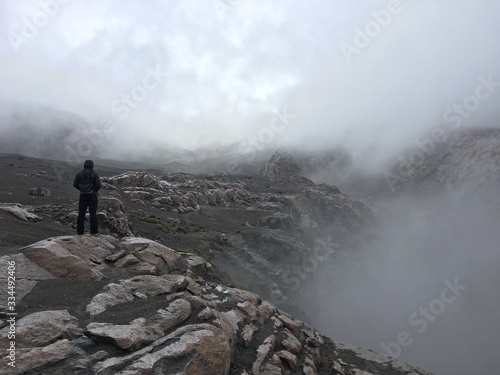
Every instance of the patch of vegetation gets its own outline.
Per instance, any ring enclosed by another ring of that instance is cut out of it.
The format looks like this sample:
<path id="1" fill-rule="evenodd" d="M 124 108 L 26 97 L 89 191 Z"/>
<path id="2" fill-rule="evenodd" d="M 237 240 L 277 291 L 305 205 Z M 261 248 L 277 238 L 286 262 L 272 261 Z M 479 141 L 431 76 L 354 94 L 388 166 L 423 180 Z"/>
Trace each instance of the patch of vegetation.
<path id="1" fill-rule="evenodd" d="M 214 250 L 220 251 L 224 251 L 223 243 L 219 237 L 220 236 L 204 236 L 202 239 L 206 241 Z"/>
<path id="2" fill-rule="evenodd" d="M 178 227 L 176 228 L 176 232 L 182 233 L 186 234 L 195 232 L 199 232 L 203 230 L 203 227 L 195 224 L 189 223 L 187 224 L 183 223 Z"/>
<path id="3" fill-rule="evenodd" d="M 166 233 L 170 233 L 171 232 L 170 228 L 166 225 L 160 217 L 154 215 L 148 214 L 143 211 L 130 211 L 129 215 L 136 218 L 140 221 L 149 223 L 154 225 L 155 228 L 162 231 Z"/>

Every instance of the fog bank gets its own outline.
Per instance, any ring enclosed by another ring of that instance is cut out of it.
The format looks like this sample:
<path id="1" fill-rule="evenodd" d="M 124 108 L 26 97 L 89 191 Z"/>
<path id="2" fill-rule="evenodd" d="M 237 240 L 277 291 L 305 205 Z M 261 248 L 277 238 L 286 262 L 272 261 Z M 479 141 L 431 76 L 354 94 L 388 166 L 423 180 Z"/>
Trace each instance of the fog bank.
<path id="1" fill-rule="evenodd" d="M 500 202 L 497 196 L 476 191 L 466 196 L 449 193 L 415 199 L 402 197 L 380 202 L 375 209 L 383 226 L 377 239 L 365 244 L 361 250 L 341 255 L 335 264 L 323 264 L 302 290 L 301 301 L 315 326 L 335 339 L 365 347 L 396 357 L 440 375 L 475 373 L 495 373 L 497 366 L 494 359 L 500 343 L 500 329 L 497 323 L 500 303 L 498 266 L 500 262 L 498 225 Z"/>

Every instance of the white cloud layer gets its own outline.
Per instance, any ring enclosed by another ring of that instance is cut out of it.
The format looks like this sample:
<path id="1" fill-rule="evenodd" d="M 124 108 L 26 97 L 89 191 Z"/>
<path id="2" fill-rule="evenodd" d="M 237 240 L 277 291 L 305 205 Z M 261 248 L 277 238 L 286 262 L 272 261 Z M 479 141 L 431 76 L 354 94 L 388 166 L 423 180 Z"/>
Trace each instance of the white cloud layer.
<path id="1" fill-rule="evenodd" d="M 283 1 L 271 0 L 198 0 L 141 2 L 130 0 L 87 1 L 79 0 L 4 0 L 0 5 L 0 23 L 3 36 L 0 40 L 0 101 L 47 105 L 80 115 L 92 124 L 106 117 L 120 118 L 120 131 L 113 135 L 122 144 L 163 140 L 190 148 L 212 144 L 225 144 L 246 139 L 268 126 L 275 113 L 285 107 L 296 116 L 291 125 L 272 140 L 277 144 L 319 146 L 343 144 L 361 158 L 382 159 L 443 123 L 443 112 L 472 93 L 480 76 L 500 81 L 500 24 L 497 19 L 500 9 L 499 1 L 405 0 L 371 1 L 361 4 L 346 0 Z M 467 126 L 497 126 L 500 109 L 496 92 L 465 121 Z M 140 89 L 151 68 L 162 73 L 154 89 Z M 131 110 L 123 117 L 123 104 Z"/>

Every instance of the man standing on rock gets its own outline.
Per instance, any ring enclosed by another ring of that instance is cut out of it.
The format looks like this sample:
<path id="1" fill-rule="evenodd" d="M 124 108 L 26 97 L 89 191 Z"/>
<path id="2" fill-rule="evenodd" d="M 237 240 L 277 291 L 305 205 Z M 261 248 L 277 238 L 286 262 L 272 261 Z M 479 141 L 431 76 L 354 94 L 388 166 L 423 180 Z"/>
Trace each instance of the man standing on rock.
<path id="1" fill-rule="evenodd" d="M 90 233 L 94 235 L 98 234 L 97 210 L 98 200 L 98 192 L 101 187 L 100 179 L 97 173 L 93 170 L 94 166 L 94 162 L 91 160 L 86 160 L 84 164 L 84 169 L 75 176 L 73 186 L 80 191 L 79 204 L 79 210 L 77 222 L 77 234 L 82 235 L 84 232 L 84 220 L 88 206 L 90 217 Z"/>

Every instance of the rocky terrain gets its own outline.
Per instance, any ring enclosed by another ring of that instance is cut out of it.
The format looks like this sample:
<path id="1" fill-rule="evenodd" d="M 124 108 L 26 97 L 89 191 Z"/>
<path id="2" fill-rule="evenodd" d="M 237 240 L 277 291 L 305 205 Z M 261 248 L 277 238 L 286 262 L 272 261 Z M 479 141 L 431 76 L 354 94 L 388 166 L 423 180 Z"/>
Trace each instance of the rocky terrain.
<path id="1" fill-rule="evenodd" d="M 290 274 L 307 281 L 311 263 L 333 262 L 336 254 L 356 247 L 356 237 L 371 236 L 375 222 L 370 209 L 362 203 L 350 199 L 333 186 L 319 185 L 300 175 L 300 170 L 288 155 L 274 154 L 259 175 L 232 176 L 225 173 L 193 175 L 155 171 L 120 171 L 115 168 L 99 170 L 103 182 L 98 215 L 101 232 L 99 236 L 74 236 L 77 193 L 70 188 L 71 174 L 59 176 L 48 161 L 18 156 L 4 156 L 0 167 L 5 183 L 1 188 L 0 206 L 2 265 L 0 279 L 7 285 L 8 265 L 16 264 L 16 368 L 2 364 L 6 374 L 151 374 L 155 373 L 222 374 L 288 373 L 307 374 L 428 374 L 388 357 L 333 341 L 305 323 L 305 316 L 295 298 L 298 288 L 288 282 Z M 6 351 L 11 344 L 7 337 L 12 331 L 6 302 L 2 302 L 2 349 Z M 1 301 L 8 301 L 8 290 L 2 289 Z"/>
<path id="2" fill-rule="evenodd" d="M 430 374 L 384 356 L 332 341 L 307 324 L 297 319 L 251 292 L 207 281 L 213 266 L 195 254 L 179 252 L 151 240 L 137 237 L 125 237 L 121 239 L 105 235 L 94 235 L 53 237 L 33 244 L 0 258 L 2 283 L 6 283 L 8 265 L 15 265 L 17 305 L 5 313 L 1 323 L 0 346 L 2 352 L 14 355 L 2 358 L 2 374 L 288 374 Z M 6 302 L 8 295 L 3 289 L 1 299 Z"/>
<path id="3" fill-rule="evenodd" d="M 318 283 L 336 284 L 353 277 L 352 272 L 375 275 L 376 270 L 363 269 L 363 259 L 378 242 L 380 257 L 395 257 L 412 269 L 419 269 L 414 278 L 429 280 L 427 258 L 435 265 L 445 255 L 426 251 L 417 255 L 393 243 L 384 243 L 388 228 L 396 233 L 406 231 L 403 223 L 383 229 L 379 221 L 386 211 L 388 186 L 383 186 L 385 203 L 376 202 L 382 173 L 376 181 L 362 181 L 358 196 L 371 195 L 370 203 L 354 200 L 335 185 L 318 183 L 317 170 L 332 167 L 332 176 L 339 175 L 348 163 L 338 152 L 315 158 L 306 153 L 294 159 L 290 154 L 275 152 L 260 167 L 243 165 L 245 173 L 231 174 L 223 171 L 190 173 L 174 172 L 154 165 L 140 169 L 126 168 L 125 162 L 95 164 L 103 182 L 98 204 L 100 236 L 74 236 L 78 194 L 70 184 L 82 166 L 16 155 L 0 157 L 0 265 L 0 282 L 8 286 L 9 264 L 16 264 L 16 368 L 1 365 L 7 373 L 44 374 L 258 374 L 429 374 L 386 356 L 335 341 L 335 330 L 326 337 L 310 325 L 311 315 L 318 319 L 314 306 L 330 307 L 329 290 L 318 289 Z M 396 163 L 391 173 L 397 175 L 396 191 L 413 193 L 488 190 L 491 213 L 499 202 L 491 187 L 498 174 L 498 131 L 480 130 L 457 133 L 446 142 L 435 146 L 420 162 L 411 165 L 410 173 L 400 174 L 403 167 Z M 6 351 L 11 344 L 7 337 L 12 330 L 7 309 L 8 288 L 0 289 L 1 334 L 0 347 Z M 421 245 L 431 250 L 437 243 L 432 236 Z M 474 206 L 462 193 L 458 207 Z M 411 284 L 412 274 L 405 274 L 402 280 Z M 405 210 L 412 210 L 413 203 L 404 202 Z M 326 317 L 320 313 L 323 328 Z M 348 268 L 348 261 L 359 264 Z"/>
<path id="4" fill-rule="evenodd" d="M 375 221 L 370 209 L 362 203 L 351 199 L 334 186 L 313 183 L 310 179 L 302 176 L 300 168 L 286 154 L 275 154 L 268 161 L 259 175 L 230 175 L 224 172 L 196 175 L 180 173 L 162 173 L 158 171 L 132 171 L 116 174 L 116 169 L 101 171 L 103 186 L 101 192 L 98 215 L 101 233 L 120 237 L 137 235 L 147 237 L 173 248 L 196 253 L 217 265 L 217 280 L 230 280 L 237 285 L 254 291 L 287 309 L 299 313 L 294 296 L 299 291 L 295 282 L 291 283 L 289 278 L 307 280 L 312 265 L 333 261 L 334 255 L 356 248 L 356 241 L 372 234 Z M 40 221 L 33 229 L 35 236 L 20 237 L 11 216 L 5 216 L 3 246 L 8 248 L 28 244 L 55 234 L 73 234 L 76 220 L 77 196 L 71 188 L 72 175 L 56 176 L 48 163 L 37 163 L 36 159 L 7 157 L 1 170 L 7 181 L 23 180 L 18 191 L 2 190 L 4 204 L 0 206 L 0 212 L 16 210 L 28 222 Z"/>

